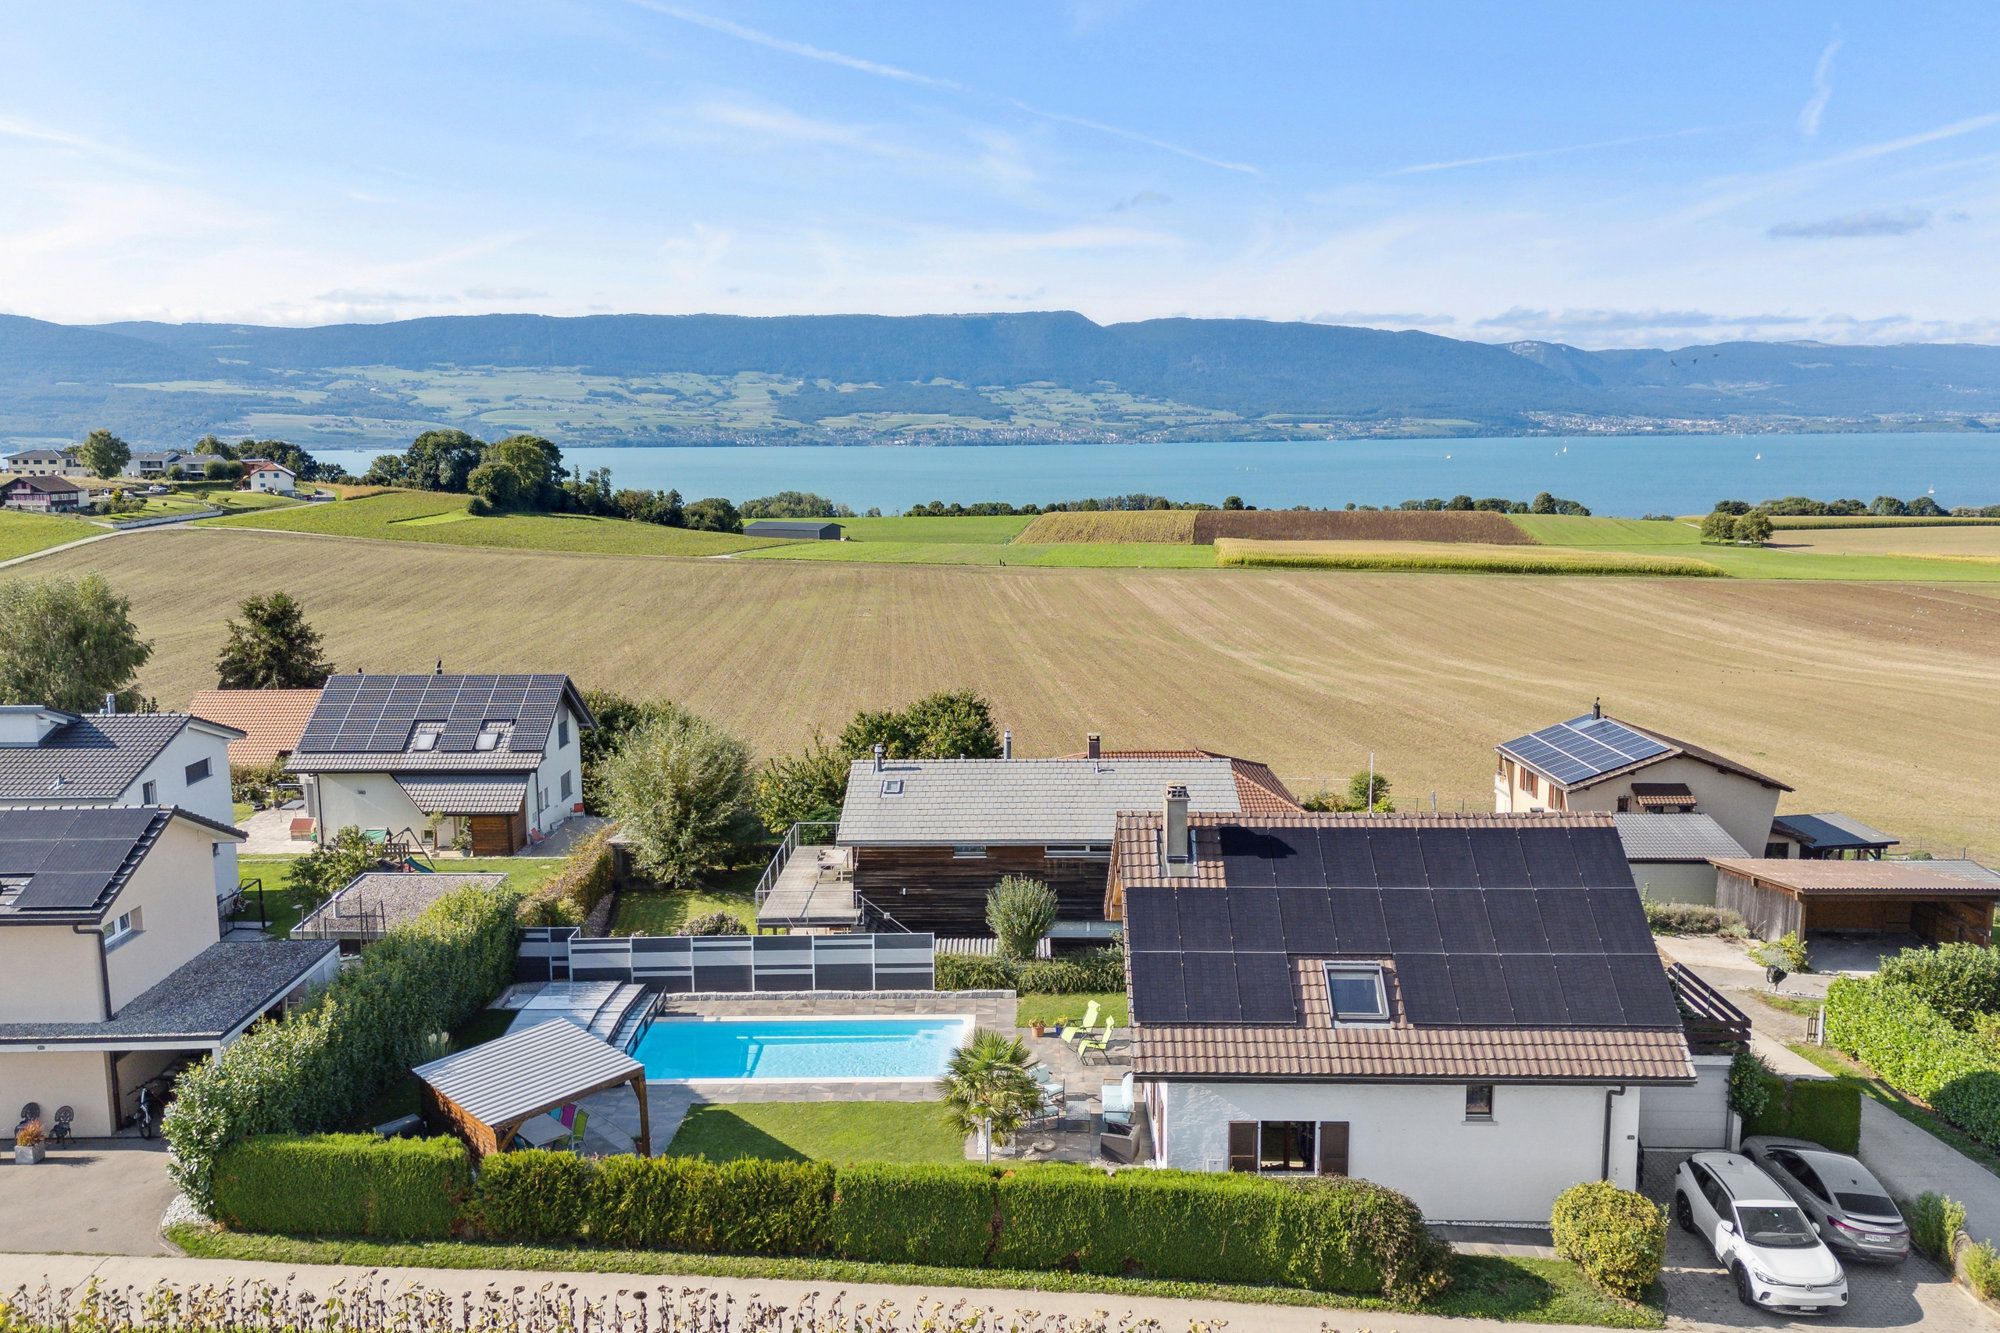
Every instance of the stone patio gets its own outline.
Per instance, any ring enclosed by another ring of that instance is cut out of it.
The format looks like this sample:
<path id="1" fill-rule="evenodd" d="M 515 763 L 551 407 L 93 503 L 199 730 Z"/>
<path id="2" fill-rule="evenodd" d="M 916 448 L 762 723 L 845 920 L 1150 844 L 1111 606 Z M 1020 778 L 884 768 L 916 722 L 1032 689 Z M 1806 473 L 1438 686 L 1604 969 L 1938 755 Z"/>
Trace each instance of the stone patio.
<path id="1" fill-rule="evenodd" d="M 1016 1031 L 1036 1063 L 1050 1068 L 1060 1080 L 1064 1090 L 1062 1115 L 1054 1123 L 1038 1122 L 1020 1131 L 1008 1145 L 994 1148 L 994 1160 L 1053 1161 L 1096 1163 L 1109 1161 L 1099 1145 L 1104 1088 L 1119 1083 L 1130 1068 L 1129 1040 L 1115 1034 L 1108 1053 L 1094 1052 L 1087 1062 L 1078 1056 L 1073 1046 L 1060 1041 L 1053 1029 L 1039 1039 L 1026 1027 Z M 977 1135 L 970 1135 L 965 1146 L 968 1160 L 982 1159 Z"/>

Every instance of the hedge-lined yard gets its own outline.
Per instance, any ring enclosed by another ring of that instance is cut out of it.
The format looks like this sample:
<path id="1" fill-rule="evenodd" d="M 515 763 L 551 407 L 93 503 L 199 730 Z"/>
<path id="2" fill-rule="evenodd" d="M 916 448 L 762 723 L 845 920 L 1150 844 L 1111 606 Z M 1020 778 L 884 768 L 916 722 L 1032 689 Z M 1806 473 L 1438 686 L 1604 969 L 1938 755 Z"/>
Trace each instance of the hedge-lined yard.
<path id="1" fill-rule="evenodd" d="M 1892 1088 L 1930 1104 L 1940 1116 L 1988 1144 L 2000 1144 L 2000 1055 L 1981 1033 L 1959 1029 L 1914 986 L 1882 980 L 1841 977 L 1830 984 L 1826 1010 L 1827 1041 L 1873 1068 Z"/>

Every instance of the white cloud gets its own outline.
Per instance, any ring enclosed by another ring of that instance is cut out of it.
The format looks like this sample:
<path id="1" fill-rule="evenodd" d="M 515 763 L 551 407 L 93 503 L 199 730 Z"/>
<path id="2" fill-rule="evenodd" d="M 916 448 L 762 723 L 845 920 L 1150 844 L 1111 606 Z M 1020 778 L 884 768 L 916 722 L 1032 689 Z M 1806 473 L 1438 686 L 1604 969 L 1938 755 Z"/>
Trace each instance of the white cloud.
<path id="1" fill-rule="evenodd" d="M 1813 76 L 1813 93 L 1799 111 L 1798 122 L 1800 132 L 1810 139 L 1818 135 L 1822 118 L 1833 92 L 1832 71 L 1835 58 L 1842 44 L 1838 38 L 1829 42 L 1820 55 Z"/>

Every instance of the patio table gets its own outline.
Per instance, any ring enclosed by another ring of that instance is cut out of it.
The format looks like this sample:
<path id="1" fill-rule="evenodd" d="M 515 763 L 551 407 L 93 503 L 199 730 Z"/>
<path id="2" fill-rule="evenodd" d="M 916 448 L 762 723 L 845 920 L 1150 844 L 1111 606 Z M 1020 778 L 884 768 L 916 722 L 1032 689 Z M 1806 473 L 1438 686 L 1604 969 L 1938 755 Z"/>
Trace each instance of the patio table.
<path id="1" fill-rule="evenodd" d="M 569 1137 L 570 1131 L 552 1116 L 540 1115 L 532 1117 L 517 1130 L 516 1137 L 535 1148 L 546 1148 Z"/>

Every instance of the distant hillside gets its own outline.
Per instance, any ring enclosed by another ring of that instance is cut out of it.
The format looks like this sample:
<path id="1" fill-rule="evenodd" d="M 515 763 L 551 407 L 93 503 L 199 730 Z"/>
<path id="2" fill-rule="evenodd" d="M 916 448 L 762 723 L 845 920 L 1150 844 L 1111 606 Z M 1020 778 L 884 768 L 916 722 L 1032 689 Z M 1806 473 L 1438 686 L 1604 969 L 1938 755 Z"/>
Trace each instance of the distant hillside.
<path id="1" fill-rule="evenodd" d="M 1666 350 L 1587 351 L 1548 342 L 1493 345 L 1417 333 L 1267 321 L 1166 319 L 1102 326 L 1072 312 L 951 316 L 473 316 L 314 328 L 136 323 L 78 327 L 0 316 L 0 438 L 41 441 L 107 425 L 138 441 L 168 443 L 203 433 L 278 435 L 318 448 L 392 444 L 430 426 L 456 425 L 488 436 L 530 429 L 578 443 L 952 442 L 1495 433 L 1576 428 L 1813 428 L 2000 427 L 2000 348 L 1954 345 L 1879 347 L 1736 343 Z"/>

